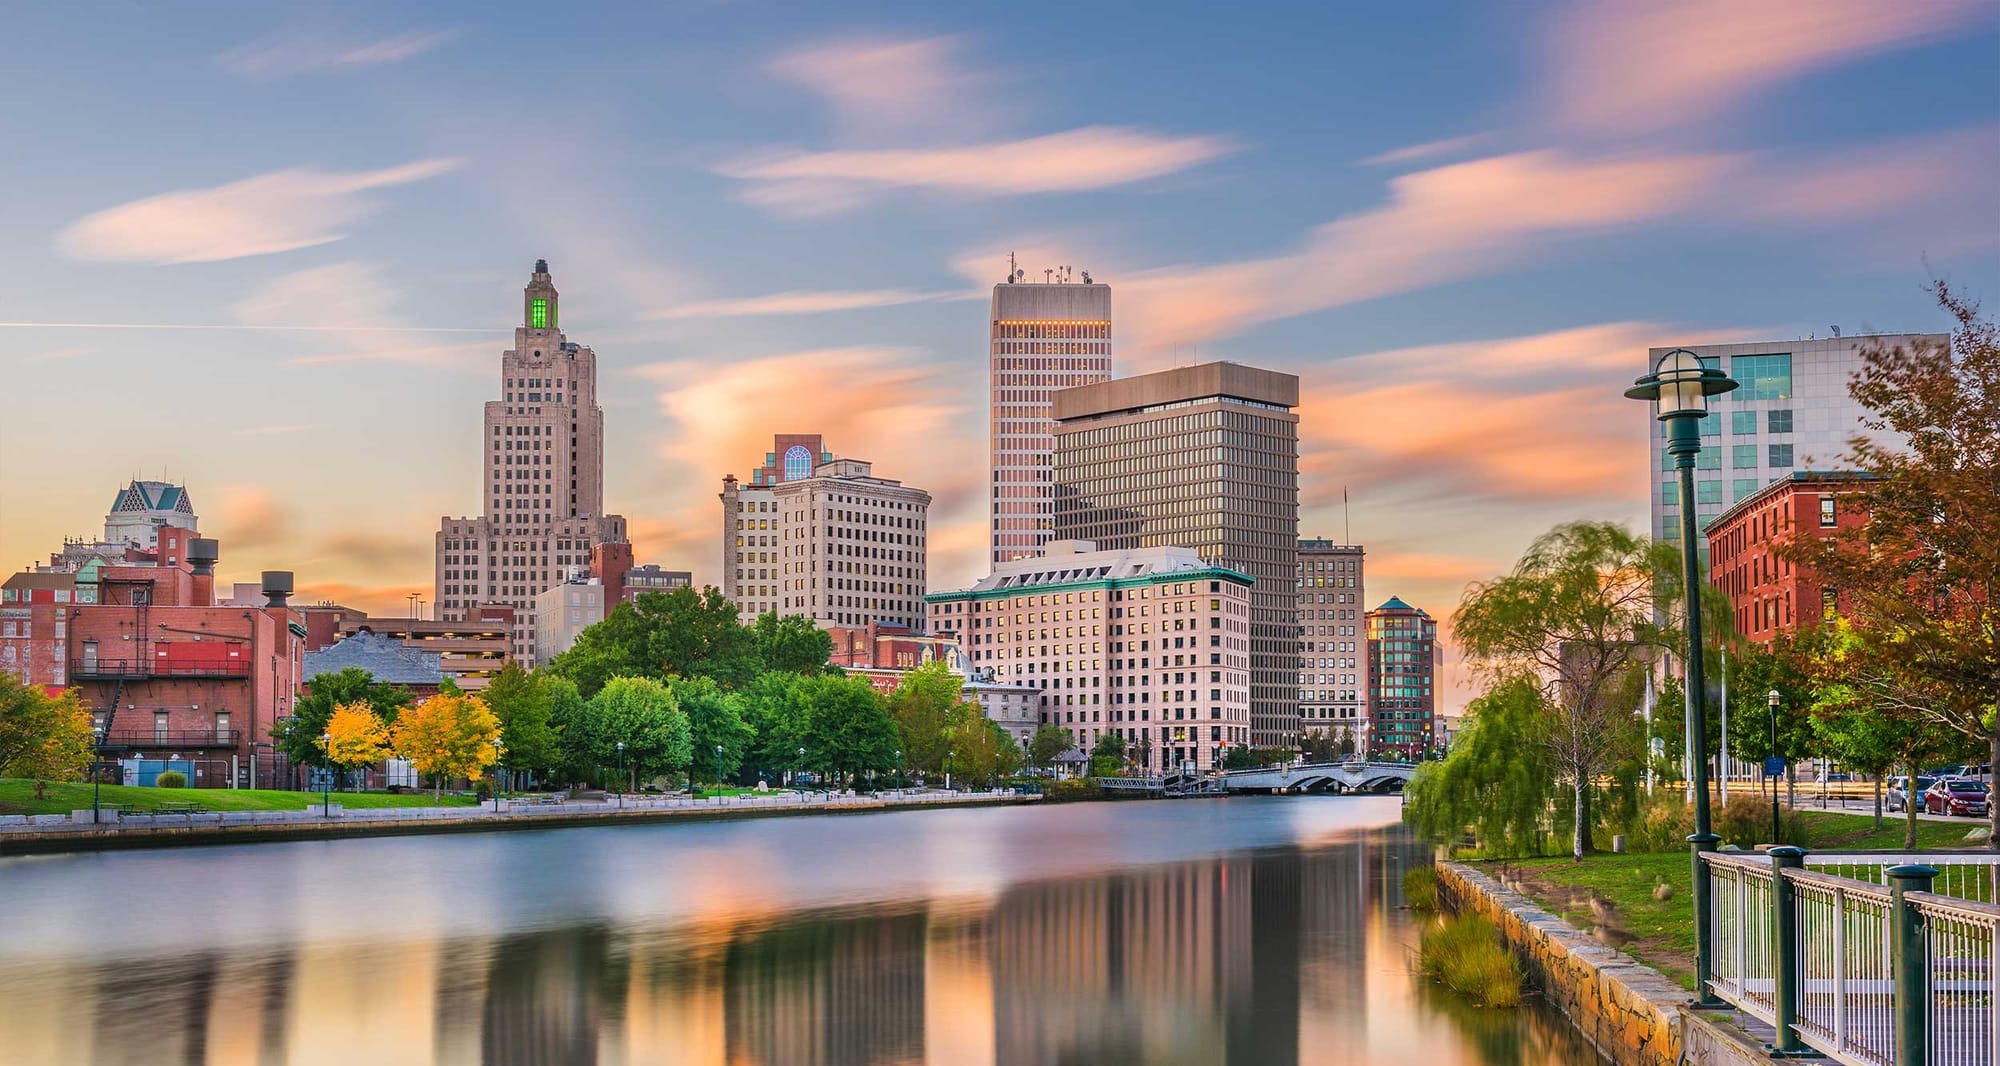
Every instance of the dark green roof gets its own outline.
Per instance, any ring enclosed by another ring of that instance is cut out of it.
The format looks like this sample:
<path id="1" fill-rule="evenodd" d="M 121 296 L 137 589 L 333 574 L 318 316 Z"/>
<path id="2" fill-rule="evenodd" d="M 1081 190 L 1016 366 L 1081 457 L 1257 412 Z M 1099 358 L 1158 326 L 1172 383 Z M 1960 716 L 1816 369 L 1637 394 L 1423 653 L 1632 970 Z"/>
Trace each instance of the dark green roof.
<path id="1" fill-rule="evenodd" d="M 1400 610 L 1413 611 L 1417 609 L 1403 601 L 1399 597 L 1393 596 L 1375 610 Z"/>

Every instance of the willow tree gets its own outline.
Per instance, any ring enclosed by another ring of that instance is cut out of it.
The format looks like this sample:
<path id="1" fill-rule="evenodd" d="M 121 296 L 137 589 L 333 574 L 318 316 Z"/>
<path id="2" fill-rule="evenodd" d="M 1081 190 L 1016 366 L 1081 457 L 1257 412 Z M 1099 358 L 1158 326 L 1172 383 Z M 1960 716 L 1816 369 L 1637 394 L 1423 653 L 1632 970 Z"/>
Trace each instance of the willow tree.
<path id="1" fill-rule="evenodd" d="M 1522 740 L 1538 746 L 1558 779 L 1572 790 L 1571 856 L 1580 860 L 1592 847 L 1588 795 L 1600 776 L 1634 754 L 1641 739 L 1635 712 L 1646 665 L 1671 638 L 1656 619 L 1677 589 L 1678 550 L 1634 534 L 1615 523 L 1578 522 L 1559 526 L 1535 540 L 1508 575 L 1470 586 L 1451 622 L 1457 642 L 1495 690 L 1515 681 L 1529 682 L 1541 695 L 1539 710 Z"/>
<path id="2" fill-rule="evenodd" d="M 1873 706 L 1889 714 L 1908 715 L 1982 744 L 1990 762 L 2000 762 L 2000 553 L 2000 335 L 1994 324 L 1940 281 L 1935 295 L 1955 322 L 1949 342 L 1918 341 L 1908 346 L 1869 343 L 1848 389 L 1863 410 L 1863 433 L 1851 440 L 1846 465 L 1869 476 L 1836 498 L 1836 507 L 1856 507 L 1865 517 L 1857 524 L 1845 524 L 1821 538 L 1799 538 L 1781 548 L 1797 563 L 1818 573 L 1855 632 L 1847 666 Z M 1991 846 L 2000 850 L 2000 807 L 1993 807 Z"/>

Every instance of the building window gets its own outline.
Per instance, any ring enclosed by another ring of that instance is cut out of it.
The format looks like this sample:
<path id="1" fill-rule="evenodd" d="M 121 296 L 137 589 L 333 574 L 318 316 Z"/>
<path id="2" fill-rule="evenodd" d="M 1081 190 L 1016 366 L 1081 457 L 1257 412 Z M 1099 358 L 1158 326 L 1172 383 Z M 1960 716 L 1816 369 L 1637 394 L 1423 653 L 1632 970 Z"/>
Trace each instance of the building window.
<path id="1" fill-rule="evenodd" d="M 1835 497 L 1828 495 L 1821 497 L 1819 503 L 1819 523 L 1821 528 L 1832 528 L 1836 526 L 1836 504 Z"/>
<path id="2" fill-rule="evenodd" d="M 1793 432 L 1793 411 L 1789 409 L 1774 409 L 1767 412 L 1767 427 L 1769 432 L 1775 434 Z"/>
<path id="3" fill-rule="evenodd" d="M 549 327 L 548 316 L 548 300 L 544 298 L 535 298 L 531 302 L 530 327 L 537 329 L 544 329 Z"/>
<path id="4" fill-rule="evenodd" d="M 786 450 L 783 461 L 783 477 L 785 481 L 808 479 L 812 473 L 812 456 L 809 450 L 800 445 L 795 444 Z"/>
<path id="5" fill-rule="evenodd" d="M 1736 397 L 1741 401 L 1774 400 L 1790 399 L 1792 395 L 1792 377 L 1791 354 L 1779 354 L 1738 356 L 1733 360 L 1732 375 L 1742 386 Z"/>
<path id="6" fill-rule="evenodd" d="M 1790 444 L 1769 444 L 1768 449 L 1769 467 L 1776 469 L 1791 469 L 1794 465 L 1794 446 Z"/>
<path id="7" fill-rule="evenodd" d="M 1722 483 L 1718 481 L 1699 481 L 1696 486 L 1697 492 L 1696 498 L 1697 504 L 1720 504 L 1722 500 Z"/>
<path id="8" fill-rule="evenodd" d="M 1757 431 L 1757 412 L 1750 410 L 1737 410 L 1731 412 L 1731 434 L 1736 435 L 1754 435 Z"/>
<path id="9" fill-rule="evenodd" d="M 1757 456 L 1757 444 L 1739 444 L 1732 446 L 1732 454 L 1731 469 L 1756 469 L 1758 465 Z"/>
<path id="10" fill-rule="evenodd" d="M 1739 478 L 1734 480 L 1732 484 L 1733 494 L 1733 502 L 1739 502 L 1756 492 L 1759 487 L 1757 479 L 1753 478 Z"/>

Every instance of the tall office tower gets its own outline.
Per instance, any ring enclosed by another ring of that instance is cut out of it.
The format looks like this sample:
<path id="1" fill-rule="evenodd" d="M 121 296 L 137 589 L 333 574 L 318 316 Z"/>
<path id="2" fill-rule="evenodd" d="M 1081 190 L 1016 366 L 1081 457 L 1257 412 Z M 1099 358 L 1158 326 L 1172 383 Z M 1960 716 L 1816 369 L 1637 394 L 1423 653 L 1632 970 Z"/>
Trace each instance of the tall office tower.
<path id="1" fill-rule="evenodd" d="M 1708 365 L 1725 371 L 1741 385 L 1737 390 L 1712 398 L 1709 416 L 1699 421 L 1703 447 L 1696 460 L 1696 509 L 1698 528 L 1705 531 L 1711 520 L 1766 485 L 1790 476 L 1794 471 L 1844 469 L 1849 439 L 1861 431 L 1862 410 L 1847 393 L 1848 380 L 1861 363 L 1861 350 L 1875 343 L 1886 347 L 1949 343 L 1947 335 L 1888 334 L 1842 338 L 1686 346 Z M 1678 488 L 1671 457 L 1665 451 L 1665 423 L 1659 423 L 1651 444 L 1650 492 L 1653 536 L 1678 543 L 1680 533 Z M 1645 373 L 1671 347 L 1649 349 Z"/>
<path id="2" fill-rule="evenodd" d="M 1299 601 L 1298 606 L 1300 663 L 1299 682 L 1300 728 L 1302 737 L 1317 733 L 1336 742 L 1344 732 L 1351 736 L 1358 751 L 1365 751 L 1368 722 L 1364 564 L 1366 551 L 1360 545 L 1343 545 L 1324 538 L 1298 540 Z"/>
<path id="3" fill-rule="evenodd" d="M 990 331 L 990 562 L 994 564 L 1032 556 L 1052 535 L 1052 437 L 1051 395 L 1063 388 L 1108 381 L 1111 367 L 1111 295 L 1109 285 L 1092 282 L 1086 272 L 1080 284 L 1056 279 L 1055 271 L 1047 273 L 1048 283 L 1026 283 L 1018 270 L 993 290 Z"/>
<path id="4" fill-rule="evenodd" d="M 1176 545 L 1191 548 L 1207 561 L 1253 577 L 1249 638 L 1250 742 L 1259 747 L 1295 747 L 1299 728 L 1298 535 L 1298 377 L 1220 361 L 1059 391 L 1051 400 L 1055 423 L 1055 526 L 1058 539 L 1091 541 L 1108 550 Z"/>
<path id="5" fill-rule="evenodd" d="M 1370 731 L 1369 754 L 1413 761 L 1421 760 L 1435 745 L 1436 683 L 1442 659 L 1435 621 L 1424 611 L 1393 597 L 1366 615 L 1368 659 Z"/>
<path id="6" fill-rule="evenodd" d="M 929 493 L 873 474 L 871 462 L 832 456 L 819 435 L 777 435 L 772 451 L 747 484 L 725 475 L 722 491 L 724 594 L 739 606 L 739 617 L 747 624 L 765 612 L 804 615 L 823 625 L 858 626 L 883 622 L 923 629 Z"/>
<path id="7" fill-rule="evenodd" d="M 570 568 L 588 566 L 593 546 L 628 539 L 624 517 L 601 514 L 603 481 L 602 411 L 595 396 L 597 371 L 593 349 L 570 342 L 558 329 L 559 298 L 544 260 L 538 260 L 524 295 L 522 322 L 502 360 L 502 398 L 485 403 L 482 441 L 484 516 L 475 518 L 443 518 L 437 537 L 435 599 L 439 619 L 464 619 L 478 606 L 499 604 L 514 607 L 514 656 L 526 666 L 534 665 L 536 595 L 563 581 Z"/>

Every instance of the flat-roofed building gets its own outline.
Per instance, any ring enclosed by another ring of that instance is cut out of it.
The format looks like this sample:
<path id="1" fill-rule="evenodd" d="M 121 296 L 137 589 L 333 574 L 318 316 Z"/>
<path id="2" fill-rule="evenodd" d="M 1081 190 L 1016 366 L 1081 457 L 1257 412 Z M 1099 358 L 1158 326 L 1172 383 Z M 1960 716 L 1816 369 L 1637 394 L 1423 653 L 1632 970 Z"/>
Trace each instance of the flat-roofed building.
<path id="1" fill-rule="evenodd" d="M 1710 563 L 1710 583 L 1730 600 L 1737 634 L 1766 646 L 1778 635 L 1792 635 L 1838 613 L 1843 605 L 1837 590 L 1823 583 L 1815 571 L 1788 558 L 1782 549 L 1866 524 L 1867 515 L 1861 497 L 1874 477 L 1854 471 L 1794 471 L 1751 494 L 1714 519 L 1706 531 Z"/>
<path id="2" fill-rule="evenodd" d="M 1298 540 L 1299 695 L 1301 736 L 1336 741 L 1345 733 L 1363 751 L 1368 727 L 1365 580 L 1365 549 L 1358 545 L 1343 545 L 1324 538 Z"/>
<path id="3" fill-rule="evenodd" d="M 1437 681 L 1442 663 L 1442 648 L 1438 642 L 1436 622 L 1424 611 L 1393 596 L 1367 615 L 1370 730 L 1367 750 L 1371 756 L 1417 762 L 1436 747 Z"/>
<path id="4" fill-rule="evenodd" d="M 1039 722 L 1068 730 L 1075 746 L 1088 752 L 1107 733 L 1119 734 L 1146 769 L 1216 768 L 1225 750 L 1250 744 L 1250 654 L 1253 577 L 1207 562 L 1188 548 L 1172 546 L 1103 550 L 1087 541 L 1052 541 L 1034 558 L 1008 561 L 970 588 L 926 595 L 931 634 L 957 637 L 971 668 L 984 681 L 1040 689 Z"/>
<path id="5" fill-rule="evenodd" d="M 1017 270 L 993 289 L 990 326 L 990 563 L 1032 556 L 1054 533 L 1052 396 L 1061 389 L 1109 380 L 1112 355 L 1111 291 L 1108 285 L 1091 282 L 1086 272 L 1082 284 L 1058 278 L 1056 270 L 1047 272 L 1043 283 L 1028 283 Z"/>
<path id="6" fill-rule="evenodd" d="M 1253 576 L 1249 645 L 1251 744 L 1295 749 L 1299 731 L 1298 540 L 1298 377 L 1228 362 L 1215 362 L 1068 389 L 1054 395 L 1056 527 L 1061 538 L 1091 541 L 1106 549 L 1185 547 L 1210 564 Z"/>

